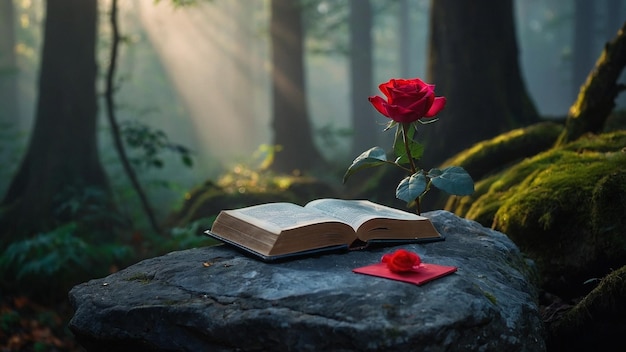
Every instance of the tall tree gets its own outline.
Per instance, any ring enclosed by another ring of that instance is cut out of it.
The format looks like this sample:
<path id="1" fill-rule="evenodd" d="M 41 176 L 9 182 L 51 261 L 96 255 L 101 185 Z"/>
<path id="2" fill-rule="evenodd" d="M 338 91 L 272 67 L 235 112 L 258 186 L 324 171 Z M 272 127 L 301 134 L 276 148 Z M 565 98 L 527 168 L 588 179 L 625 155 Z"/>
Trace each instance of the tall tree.
<path id="1" fill-rule="evenodd" d="M 303 29 L 301 15 L 301 8 L 298 1 L 288 0 L 271 0 L 271 18 L 270 22 L 271 44 L 273 109 L 272 128 L 274 133 L 273 140 L 274 145 L 280 146 L 280 151 L 276 153 L 272 167 L 275 171 L 289 173 L 295 170 L 305 171 L 314 168 L 322 163 L 323 159 L 314 144 L 311 125 L 308 116 L 308 110 L 305 89 L 304 58 L 303 51 Z"/>
<path id="2" fill-rule="evenodd" d="M 14 122 L 18 120 L 17 87 L 17 67 L 15 51 L 15 29 L 13 0 L 0 0 L 0 39 L 0 122 Z"/>
<path id="3" fill-rule="evenodd" d="M 455 154 L 479 141 L 492 137 L 502 132 L 537 121 L 539 117 L 522 80 L 518 59 L 518 51 L 514 26 L 512 0 L 477 0 L 473 1 L 431 0 L 428 82 L 436 84 L 436 94 L 447 97 L 447 107 L 437 116 L 441 119 L 432 125 L 424 126 L 421 131 L 426 142 L 423 167 L 433 167 Z"/>
<path id="4" fill-rule="evenodd" d="M 0 243 L 5 244 L 21 235 L 28 235 L 55 227 L 61 222 L 71 220 L 74 214 L 58 214 L 59 202 L 63 202 L 62 196 L 69 192 L 80 196 L 86 193 L 102 195 L 97 200 L 108 204 L 108 183 L 98 155 L 96 135 L 96 77 L 97 69 L 95 57 L 97 18 L 97 0 L 49 0 L 46 4 L 46 14 L 35 123 L 26 153 L 2 202 L 0 224 Z"/>
<path id="5" fill-rule="evenodd" d="M 373 110 L 367 99 L 371 92 L 373 79 L 372 52 L 372 39 L 371 35 L 372 25 L 372 14 L 370 0 L 350 0 L 350 15 L 349 19 L 350 25 L 350 84 L 351 104 L 352 110 L 351 114 L 354 134 L 352 146 L 352 151 L 355 156 L 370 148 L 373 141 L 377 140 L 380 129 L 376 129 Z"/>

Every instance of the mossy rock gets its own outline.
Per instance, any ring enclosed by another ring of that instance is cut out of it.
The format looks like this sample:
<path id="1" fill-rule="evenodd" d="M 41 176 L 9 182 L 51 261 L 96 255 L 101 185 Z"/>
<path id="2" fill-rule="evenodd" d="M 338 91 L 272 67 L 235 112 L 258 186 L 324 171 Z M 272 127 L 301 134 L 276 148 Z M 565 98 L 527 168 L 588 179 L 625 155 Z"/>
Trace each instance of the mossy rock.
<path id="1" fill-rule="evenodd" d="M 558 137 L 563 129 L 563 124 L 546 121 L 522 128 L 512 130 L 485 141 L 477 143 L 470 148 L 460 153 L 443 163 L 444 166 L 453 165 L 462 166 L 474 179 L 481 179 L 495 171 L 500 170 L 513 163 L 524 158 L 535 155 L 551 147 Z"/>
<path id="2" fill-rule="evenodd" d="M 477 193 L 472 201 L 463 205 L 463 216 L 476 220 L 506 234 L 530 257 L 536 262 L 542 276 L 542 288 L 570 297 L 584 293 L 585 288 L 583 282 L 591 278 L 604 276 L 612 269 L 626 264 L 626 134 L 626 130 L 611 133 L 584 137 L 559 149 L 552 149 L 522 161 L 477 183 Z"/>
<path id="3" fill-rule="evenodd" d="M 442 192 L 434 201 L 430 201 L 430 208 L 443 208 L 462 216 L 469 210 L 469 206 L 477 199 L 488 191 L 490 184 L 497 179 L 496 175 L 503 170 L 526 158 L 531 157 L 550 148 L 555 143 L 563 128 L 563 124 L 549 121 L 545 121 L 526 127 L 512 130 L 488 140 L 481 142 L 445 161 L 441 166 L 461 166 L 471 175 L 475 182 L 475 192 L 470 196 L 460 197 L 454 196 L 450 197 Z M 476 220 L 489 227 L 493 218 L 492 213 L 491 216 L 480 216 Z"/>
<path id="4" fill-rule="evenodd" d="M 500 196 L 501 192 L 490 192 L 492 184 L 498 180 L 499 174 L 496 174 L 479 181 L 475 182 L 475 191 L 471 196 L 461 197 L 449 197 L 448 203 L 445 208 L 465 217 L 469 218 L 480 223 L 486 227 L 491 227 L 495 213 L 502 203 Z M 481 199 L 483 206 L 479 208 L 474 206 L 477 199 Z"/>

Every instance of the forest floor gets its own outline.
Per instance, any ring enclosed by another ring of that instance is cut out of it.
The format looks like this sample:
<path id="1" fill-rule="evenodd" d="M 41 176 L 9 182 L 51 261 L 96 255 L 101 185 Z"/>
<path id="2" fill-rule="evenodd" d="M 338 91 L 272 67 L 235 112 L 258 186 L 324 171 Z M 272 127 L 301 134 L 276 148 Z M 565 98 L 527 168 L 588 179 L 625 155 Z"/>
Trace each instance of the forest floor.
<path id="1" fill-rule="evenodd" d="M 23 296 L 1 296 L 0 301 L 0 352 L 31 352 L 65 351 L 72 352 L 86 351 L 77 344 L 72 333 L 67 326 L 70 319 L 73 314 L 73 310 L 67 301 L 62 302 L 52 305 L 44 305 L 36 303 Z"/>

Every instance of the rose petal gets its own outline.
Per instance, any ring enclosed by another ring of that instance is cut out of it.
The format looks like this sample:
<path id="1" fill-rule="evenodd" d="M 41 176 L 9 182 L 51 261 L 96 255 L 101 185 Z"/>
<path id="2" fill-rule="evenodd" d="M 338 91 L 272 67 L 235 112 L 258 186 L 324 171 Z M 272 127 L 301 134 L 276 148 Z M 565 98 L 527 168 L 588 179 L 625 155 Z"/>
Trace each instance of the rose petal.
<path id="1" fill-rule="evenodd" d="M 406 84 L 411 84 L 417 87 L 422 87 L 428 85 L 420 79 L 418 78 L 411 78 L 413 79 L 403 80 L 405 83 Z"/>
<path id="2" fill-rule="evenodd" d="M 406 272 L 414 270 L 421 262 L 421 258 L 415 253 L 403 249 L 399 249 L 394 252 L 390 254 L 385 254 L 382 258 L 382 262 L 386 263 L 389 270 L 393 272 Z"/>
<path id="3" fill-rule="evenodd" d="M 372 96 L 374 97 L 369 97 L 368 99 L 372 105 L 376 108 L 376 110 L 385 116 L 390 117 L 387 111 L 387 103 L 384 99 L 379 96 Z"/>
<path id="4" fill-rule="evenodd" d="M 400 87 L 397 83 L 395 79 L 392 79 L 387 82 L 379 85 L 379 90 L 388 98 L 392 98 L 393 94 L 394 94 L 393 91 L 398 89 L 398 87 Z"/>
<path id="5" fill-rule="evenodd" d="M 426 95 L 415 101 L 408 106 L 407 105 L 407 109 L 414 111 L 415 114 L 420 118 L 424 117 L 427 111 L 432 104 L 434 100 L 434 96 L 432 95 Z"/>
<path id="6" fill-rule="evenodd" d="M 380 84 L 379 88 L 386 98 L 378 97 L 370 97 L 369 100 L 378 111 L 385 116 L 397 122 L 406 123 L 414 122 L 424 118 L 432 118 L 445 107 L 446 101 L 444 97 L 435 97 L 435 85 L 426 83 L 418 78 L 411 79 L 391 79 L 387 82 Z"/>
<path id="7" fill-rule="evenodd" d="M 435 98 L 432 104 L 429 109 L 424 116 L 425 117 L 432 117 L 436 115 L 445 107 L 446 103 L 446 98 L 444 97 L 435 97 Z"/>
<path id="8" fill-rule="evenodd" d="M 421 116 L 415 113 L 415 111 L 398 105 L 385 105 L 386 110 L 387 114 L 383 114 L 386 116 L 397 122 L 404 123 L 413 122 L 418 120 Z"/>

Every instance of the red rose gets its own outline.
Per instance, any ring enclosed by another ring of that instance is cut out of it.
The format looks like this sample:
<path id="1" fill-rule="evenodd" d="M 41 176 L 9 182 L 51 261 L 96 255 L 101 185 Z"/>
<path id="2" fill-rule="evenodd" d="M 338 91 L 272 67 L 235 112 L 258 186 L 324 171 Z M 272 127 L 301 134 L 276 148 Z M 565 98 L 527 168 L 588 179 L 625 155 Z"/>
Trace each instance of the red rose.
<path id="1" fill-rule="evenodd" d="M 385 254 L 382 258 L 382 262 L 387 264 L 390 271 L 395 272 L 404 272 L 411 271 L 415 268 L 420 265 L 421 259 L 418 255 L 412 252 L 403 249 L 399 249 L 394 252 L 390 254 Z"/>
<path id="2" fill-rule="evenodd" d="M 435 97 L 434 89 L 434 85 L 427 84 L 416 78 L 414 79 L 392 79 L 388 82 L 380 85 L 379 88 L 386 97 L 386 102 L 382 97 L 378 96 L 369 97 L 368 99 L 377 110 L 385 116 L 399 123 L 411 123 L 425 117 L 433 117 L 443 109 L 446 103 L 446 97 Z"/>

